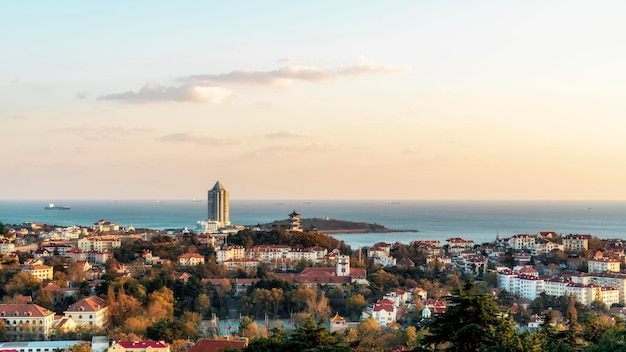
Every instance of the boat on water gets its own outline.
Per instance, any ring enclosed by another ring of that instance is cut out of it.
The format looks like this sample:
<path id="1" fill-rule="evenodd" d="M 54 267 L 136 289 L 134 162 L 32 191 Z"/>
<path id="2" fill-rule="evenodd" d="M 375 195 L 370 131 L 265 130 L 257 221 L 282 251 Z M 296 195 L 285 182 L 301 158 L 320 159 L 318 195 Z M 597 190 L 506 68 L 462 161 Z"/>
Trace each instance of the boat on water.
<path id="1" fill-rule="evenodd" d="M 72 208 L 69 206 L 58 206 L 53 203 L 49 203 L 49 205 L 45 207 L 44 208 L 44 209 L 49 210 L 69 210 Z"/>

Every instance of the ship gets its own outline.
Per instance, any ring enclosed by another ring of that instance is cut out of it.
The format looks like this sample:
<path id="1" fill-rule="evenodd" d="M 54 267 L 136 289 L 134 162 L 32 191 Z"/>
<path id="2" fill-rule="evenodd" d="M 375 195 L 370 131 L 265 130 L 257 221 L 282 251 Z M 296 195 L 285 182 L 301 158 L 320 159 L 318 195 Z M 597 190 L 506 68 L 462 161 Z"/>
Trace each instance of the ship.
<path id="1" fill-rule="evenodd" d="M 49 203 L 49 205 L 45 207 L 44 208 L 44 209 L 49 210 L 69 210 L 72 208 L 69 206 L 58 206 L 53 203 Z"/>

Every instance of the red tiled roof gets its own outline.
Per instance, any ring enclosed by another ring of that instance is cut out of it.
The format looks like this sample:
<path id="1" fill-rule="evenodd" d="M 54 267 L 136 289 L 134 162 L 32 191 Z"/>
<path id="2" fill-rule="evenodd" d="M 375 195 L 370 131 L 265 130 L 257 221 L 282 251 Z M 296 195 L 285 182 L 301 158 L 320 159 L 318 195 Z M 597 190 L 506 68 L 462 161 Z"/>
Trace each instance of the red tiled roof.
<path id="1" fill-rule="evenodd" d="M 230 349 L 241 350 L 247 346 L 247 342 L 243 341 L 224 340 L 214 339 L 200 339 L 190 348 L 189 348 L 188 352 L 220 352 L 227 348 Z"/>
<path id="2" fill-rule="evenodd" d="M 169 345 L 166 343 L 158 341 L 119 341 L 117 344 L 127 349 L 131 348 L 135 348 L 137 349 L 142 348 L 146 348 L 150 347 L 155 348 L 167 348 Z"/>
<path id="3" fill-rule="evenodd" d="M 0 316 L 13 317 L 45 317 L 50 315 L 54 315 L 54 312 L 35 304 L 0 304 Z"/>
<path id="4" fill-rule="evenodd" d="M 67 311 L 72 311 L 77 312 L 75 311 L 95 312 L 99 311 L 105 307 L 105 301 L 101 298 L 97 296 L 92 296 L 83 298 L 75 303 L 68 307 Z"/>

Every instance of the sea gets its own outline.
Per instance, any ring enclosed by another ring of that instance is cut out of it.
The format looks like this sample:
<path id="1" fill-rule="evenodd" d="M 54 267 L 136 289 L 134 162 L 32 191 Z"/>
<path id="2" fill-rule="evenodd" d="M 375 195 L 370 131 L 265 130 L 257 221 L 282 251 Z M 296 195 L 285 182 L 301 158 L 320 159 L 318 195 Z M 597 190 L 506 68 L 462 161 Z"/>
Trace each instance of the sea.
<path id="1" fill-rule="evenodd" d="M 519 234 L 535 234 L 541 231 L 552 231 L 562 234 L 588 234 L 601 238 L 615 238 L 626 239 L 626 201 L 423 201 L 331 200 L 299 201 L 287 200 L 230 200 L 230 220 L 233 225 L 256 225 L 289 218 L 288 214 L 295 211 L 305 218 L 326 218 L 379 224 L 391 229 L 404 231 L 384 233 L 340 233 L 331 235 L 354 248 L 368 246 L 381 241 L 408 243 L 414 240 L 439 240 L 443 242 L 450 237 L 460 237 L 473 240 L 477 243 L 492 242 L 498 237 L 503 238 Z M 90 226 L 102 218 L 121 225 L 163 230 L 187 228 L 194 231 L 198 221 L 207 219 L 207 200 L 76 200 L 54 201 L 57 206 L 70 206 L 71 210 L 44 210 L 50 201 L 21 200 L 0 200 L 0 222 L 6 224 L 20 224 L 26 222 L 44 223 L 62 226 Z M 402 232 L 407 230 L 415 230 L 415 232 Z"/>

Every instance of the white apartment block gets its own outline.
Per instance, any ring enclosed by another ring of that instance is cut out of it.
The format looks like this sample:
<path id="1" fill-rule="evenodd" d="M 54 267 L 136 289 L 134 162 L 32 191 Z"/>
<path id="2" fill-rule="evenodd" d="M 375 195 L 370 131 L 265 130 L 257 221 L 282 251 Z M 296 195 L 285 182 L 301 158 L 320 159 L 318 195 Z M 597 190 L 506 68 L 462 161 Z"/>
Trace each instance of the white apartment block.
<path id="1" fill-rule="evenodd" d="M 242 246 L 223 246 L 218 250 L 216 252 L 216 260 L 218 264 L 222 263 L 228 260 L 235 259 L 242 259 L 246 257 L 246 249 Z"/>
<path id="2" fill-rule="evenodd" d="M 564 250 L 564 246 L 555 242 L 550 240 L 545 239 L 539 241 L 535 244 L 534 248 L 532 251 L 533 256 L 539 255 L 546 254 L 550 252 L 555 249 Z"/>
<path id="3" fill-rule="evenodd" d="M 101 328 L 105 326 L 107 322 L 107 317 L 108 307 L 105 306 L 105 302 L 102 298 L 95 296 L 83 298 L 71 305 L 64 313 L 64 317 L 69 319 L 70 317 L 76 324 L 76 325 Z"/>
<path id="4" fill-rule="evenodd" d="M 86 237 L 78 240 L 78 249 L 85 251 L 95 250 L 98 251 L 110 250 L 121 247 L 121 240 L 119 237 L 103 236 L 97 236 L 93 237 Z"/>
<path id="5" fill-rule="evenodd" d="M 535 248 L 536 239 L 534 235 L 526 234 L 518 234 L 511 237 L 508 243 L 511 248 L 517 250 L 529 250 Z"/>
<path id="6" fill-rule="evenodd" d="M 583 251 L 588 249 L 588 242 L 591 238 L 591 235 L 586 234 L 582 235 L 578 234 L 571 234 L 564 237 L 563 240 L 564 251 Z"/>
<path id="7" fill-rule="evenodd" d="M 503 290 L 513 293 L 515 289 L 515 281 L 517 280 L 518 274 L 513 271 L 509 269 L 505 269 L 498 272 L 498 287 Z"/>
<path id="8" fill-rule="evenodd" d="M 7 328 L 7 334 L 18 337 L 25 335 L 36 338 L 40 340 L 47 339 L 51 333 L 55 324 L 54 317 L 55 313 L 47 309 L 35 304 L 0 304 L 0 318 L 5 324 Z"/>
<path id="9" fill-rule="evenodd" d="M 15 251 L 15 246 L 12 242 L 4 240 L 0 242 L 0 254 L 7 254 L 14 253 Z"/>
<path id="10" fill-rule="evenodd" d="M 390 252 L 392 245 L 384 242 L 380 242 L 373 245 L 373 246 L 368 249 L 367 256 L 370 258 L 374 258 L 380 256 L 390 256 Z"/>
<path id="11" fill-rule="evenodd" d="M 516 280 L 514 280 L 515 290 L 513 293 L 517 293 L 522 297 L 530 300 L 534 300 L 538 297 L 540 293 L 544 291 L 544 280 L 538 277 L 533 275 L 519 274 Z"/>
<path id="12" fill-rule="evenodd" d="M 260 263 L 259 259 L 249 258 L 241 258 L 237 259 L 231 258 L 233 259 L 228 259 L 222 262 L 222 263 L 228 271 L 232 271 L 240 268 L 247 271 L 252 270 L 257 268 Z"/>
<path id="13" fill-rule="evenodd" d="M 597 273 L 609 271 L 612 272 L 620 272 L 620 261 L 615 259 L 607 258 L 595 258 L 588 261 L 588 273 Z"/>
<path id="14" fill-rule="evenodd" d="M 21 268 L 21 271 L 28 273 L 36 278 L 41 281 L 46 280 L 53 280 L 53 267 L 44 265 L 29 265 Z"/>

